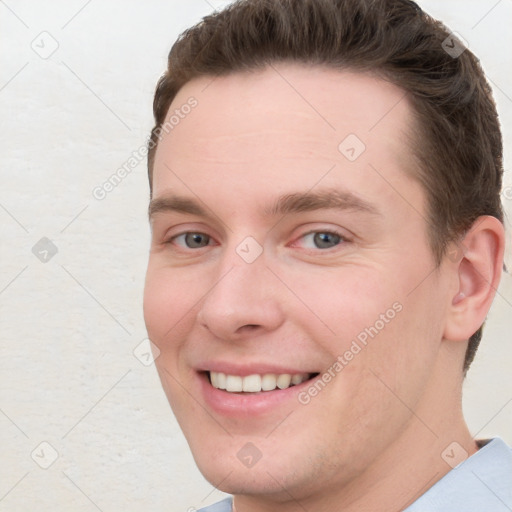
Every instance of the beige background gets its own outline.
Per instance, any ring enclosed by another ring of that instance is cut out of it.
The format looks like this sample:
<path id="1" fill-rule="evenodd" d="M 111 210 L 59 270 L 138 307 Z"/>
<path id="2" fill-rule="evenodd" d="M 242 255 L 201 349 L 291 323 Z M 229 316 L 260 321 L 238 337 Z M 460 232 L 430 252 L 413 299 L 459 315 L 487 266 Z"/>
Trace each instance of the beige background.
<path id="1" fill-rule="evenodd" d="M 136 349 L 145 338 L 141 300 L 149 237 L 146 213 L 148 194 L 145 163 L 128 159 L 143 146 L 152 124 L 151 107 L 154 84 L 164 68 L 168 50 L 180 31 L 226 2 L 199 0 L 150 1 L 92 0 L 45 1 L 0 0 L 0 137 L 2 141 L 0 203 L 1 256 L 0 260 L 0 511 L 187 511 L 215 501 L 222 495 L 200 476 L 166 401 L 152 365 L 145 366 L 146 346 Z M 512 278 L 506 274 L 491 312 L 482 346 L 465 385 L 465 411 L 472 432 L 479 437 L 499 435 L 512 445 L 511 325 L 512 307 Z M 505 135 L 506 165 L 510 170 L 512 133 L 512 34 L 512 0 L 424 0 L 420 5 L 461 34 L 481 59 L 495 89 Z M 129 171 L 113 190 L 101 186 L 124 164 Z M 512 199 L 511 192 L 503 199 L 510 214 Z M 506 186 L 512 186 L 512 174 L 508 172 Z"/>

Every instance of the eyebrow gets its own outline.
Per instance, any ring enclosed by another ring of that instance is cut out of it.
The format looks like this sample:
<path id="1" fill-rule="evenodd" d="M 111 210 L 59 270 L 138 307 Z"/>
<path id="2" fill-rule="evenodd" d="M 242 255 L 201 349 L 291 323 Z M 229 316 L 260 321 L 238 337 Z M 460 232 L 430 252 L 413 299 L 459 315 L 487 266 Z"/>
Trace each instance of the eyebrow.
<path id="1" fill-rule="evenodd" d="M 299 192 L 280 196 L 274 203 L 263 210 L 263 216 L 272 217 L 294 213 L 299 213 L 325 209 L 352 210 L 377 215 L 382 215 L 375 206 L 351 192 L 334 189 L 329 189 L 317 192 Z M 186 197 L 173 195 L 166 195 L 152 200 L 149 205 L 148 212 L 150 218 L 158 213 L 167 212 L 175 212 L 207 217 L 213 216 L 205 208 L 195 200 Z"/>

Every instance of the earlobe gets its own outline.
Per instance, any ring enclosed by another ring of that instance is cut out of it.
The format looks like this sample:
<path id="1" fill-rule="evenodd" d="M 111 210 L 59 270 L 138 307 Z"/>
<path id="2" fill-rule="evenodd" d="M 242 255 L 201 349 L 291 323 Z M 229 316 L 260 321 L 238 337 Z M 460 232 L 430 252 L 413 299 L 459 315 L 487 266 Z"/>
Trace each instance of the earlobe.
<path id="1" fill-rule="evenodd" d="M 503 224 L 493 216 L 482 216 L 477 219 L 462 241 L 462 257 L 454 263 L 458 287 L 453 296 L 445 327 L 444 338 L 453 341 L 466 341 L 477 331 L 484 322 L 491 305 L 500 281 L 503 264 L 505 237 Z"/>

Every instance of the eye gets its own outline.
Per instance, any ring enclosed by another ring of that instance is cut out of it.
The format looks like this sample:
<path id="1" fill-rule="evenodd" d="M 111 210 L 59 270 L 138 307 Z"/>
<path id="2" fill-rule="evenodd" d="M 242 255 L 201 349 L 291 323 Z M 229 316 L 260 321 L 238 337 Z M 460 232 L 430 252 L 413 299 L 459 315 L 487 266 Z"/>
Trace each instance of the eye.
<path id="1" fill-rule="evenodd" d="M 346 241 L 344 237 L 340 234 L 335 232 L 329 231 L 317 231 L 308 233 L 299 238 L 304 241 L 303 246 L 308 249 L 329 249 L 338 245 L 342 242 Z"/>
<path id="2" fill-rule="evenodd" d="M 180 246 L 191 249 L 195 249 L 204 247 L 210 245 L 211 240 L 210 236 L 203 233 L 197 232 L 187 232 L 175 236 L 170 239 L 167 243 L 175 243 Z"/>

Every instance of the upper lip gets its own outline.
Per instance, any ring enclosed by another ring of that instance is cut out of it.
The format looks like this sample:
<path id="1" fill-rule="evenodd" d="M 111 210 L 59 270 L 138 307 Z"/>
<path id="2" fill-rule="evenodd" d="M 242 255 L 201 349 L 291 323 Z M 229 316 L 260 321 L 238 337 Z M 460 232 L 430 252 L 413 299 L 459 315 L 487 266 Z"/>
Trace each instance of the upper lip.
<path id="1" fill-rule="evenodd" d="M 295 375 L 293 374 L 318 373 L 315 371 L 311 371 L 311 369 L 306 369 L 288 366 L 278 366 L 274 364 L 264 363 L 252 363 L 242 365 L 235 363 L 216 361 L 208 361 L 196 367 L 198 372 L 206 372 L 211 371 L 244 377 L 251 375 L 278 374 L 276 375 L 287 374 Z"/>

